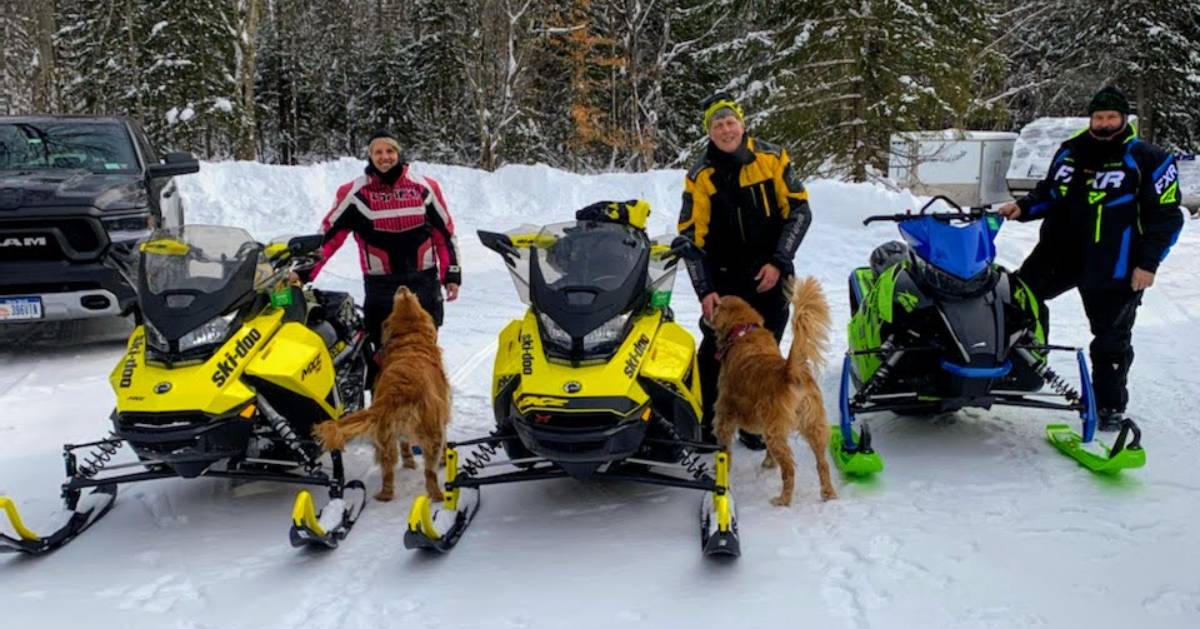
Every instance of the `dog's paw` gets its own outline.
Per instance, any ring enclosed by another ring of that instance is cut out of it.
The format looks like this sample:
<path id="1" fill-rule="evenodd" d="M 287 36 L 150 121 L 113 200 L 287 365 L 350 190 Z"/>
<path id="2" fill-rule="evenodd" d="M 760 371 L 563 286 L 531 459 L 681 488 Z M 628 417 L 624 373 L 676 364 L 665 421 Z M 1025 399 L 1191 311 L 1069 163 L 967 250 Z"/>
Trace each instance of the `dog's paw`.
<path id="1" fill-rule="evenodd" d="M 403 468 L 408 469 L 416 469 L 415 459 L 411 458 L 403 460 L 402 464 Z"/>
<path id="2" fill-rule="evenodd" d="M 822 500 L 827 501 L 837 499 L 837 495 L 836 491 L 832 487 L 827 489 L 822 489 L 821 494 Z"/>
<path id="3" fill-rule="evenodd" d="M 778 466 L 773 457 L 768 454 L 762 462 L 761 467 L 767 469 L 772 469 Z"/>
<path id="4" fill-rule="evenodd" d="M 394 499 L 394 491 L 382 489 L 374 495 L 375 499 L 382 502 L 388 502 Z"/>
<path id="5" fill-rule="evenodd" d="M 774 506 L 781 507 L 789 507 L 791 503 L 791 498 L 789 497 L 779 496 L 774 498 L 770 499 L 770 503 Z"/>
<path id="6" fill-rule="evenodd" d="M 432 502 L 444 502 L 444 494 L 440 489 L 435 492 L 431 492 L 428 494 L 429 498 Z"/>

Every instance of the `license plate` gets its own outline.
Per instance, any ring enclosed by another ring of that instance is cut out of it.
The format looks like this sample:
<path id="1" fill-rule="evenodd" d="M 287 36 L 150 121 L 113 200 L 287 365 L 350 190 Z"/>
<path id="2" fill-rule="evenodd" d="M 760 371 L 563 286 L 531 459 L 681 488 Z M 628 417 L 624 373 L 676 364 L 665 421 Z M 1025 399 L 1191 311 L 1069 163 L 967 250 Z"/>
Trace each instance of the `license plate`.
<path id="1" fill-rule="evenodd" d="M 30 320 L 41 319 L 43 316 L 42 301 L 40 297 L 10 297 L 8 298 L 0 298 L 0 321 L 11 320 Z"/>

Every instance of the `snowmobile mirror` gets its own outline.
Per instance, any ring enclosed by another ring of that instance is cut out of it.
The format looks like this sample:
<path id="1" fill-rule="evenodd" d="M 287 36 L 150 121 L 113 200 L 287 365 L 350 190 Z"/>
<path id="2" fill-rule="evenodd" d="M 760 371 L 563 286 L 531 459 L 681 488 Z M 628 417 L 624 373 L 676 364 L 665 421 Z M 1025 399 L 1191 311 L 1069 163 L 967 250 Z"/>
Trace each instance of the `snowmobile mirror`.
<path id="1" fill-rule="evenodd" d="M 314 254 L 318 251 L 323 243 L 323 235 L 319 234 L 292 237 L 288 242 L 288 249 L 296 256 L 302 256 Z"/>
<path id="2" fill-rule="evenodd" d="M 703 251 L 690 239 L 684 236 L 678 236 L 671 242 L 671 248 L 664 257 L 676 257 L 688 260 L 699 260 L 703 258 Z"/>
<path id="3" fill-rule="evenodd" d="M 506 258 L 519 256 L 519 251 L 507 234 L 478 230 L 477 233 L 482 245 L 500 254 Z"/>
<path id="4" fill-rule="evenodd" d="M 951 199 L 943 195 L 935 196 L 922 206 L 918 213 L 924 215 L 929 208 L 939 201 L 943 202 L 962 215 L 968 213 L 958 204 Z"/>

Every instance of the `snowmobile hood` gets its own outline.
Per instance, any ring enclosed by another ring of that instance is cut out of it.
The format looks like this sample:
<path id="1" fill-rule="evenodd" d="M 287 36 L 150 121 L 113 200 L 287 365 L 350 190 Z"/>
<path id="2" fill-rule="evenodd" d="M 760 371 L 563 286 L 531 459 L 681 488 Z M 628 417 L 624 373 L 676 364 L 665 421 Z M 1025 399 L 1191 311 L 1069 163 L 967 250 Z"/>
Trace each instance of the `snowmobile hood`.
<path id="1" fill-rule="evenodd" d="M 129 173 L 94 173 L 86 169 L 69 170 L 0 171 L 0 211 L 24 208 L 51 207 L 94 207 L 103 211 L 116 211 L 146 208 L 149 204 L 144 180 L 141 175 Z"/>
<path id="2" fill-rule="evenodd" d="M 919 257 L 941 270 L 963 280 L 969 280 L 990 267 L 995 257 L 994 240 L 1003 220 L 992 215 L 982 220 L 956 224 L 926 216 L 899 223 L 899 231 Z"/>

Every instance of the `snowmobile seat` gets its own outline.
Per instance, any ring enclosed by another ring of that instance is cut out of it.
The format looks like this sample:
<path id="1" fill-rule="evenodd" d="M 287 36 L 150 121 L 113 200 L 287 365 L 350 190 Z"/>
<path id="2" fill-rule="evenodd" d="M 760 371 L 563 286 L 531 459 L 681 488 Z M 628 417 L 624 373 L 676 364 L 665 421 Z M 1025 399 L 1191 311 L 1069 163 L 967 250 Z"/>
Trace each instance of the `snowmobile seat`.
<path id="1" fill-rule="evenodd" d="M 353 314 L 352 296 L 347 292 L 328 291 L 313 289 L 314 302 L 311 306 L 307 316 L 307 325 L 324 338 L 328 347 L 333 347 L 339 338 L 349 338 L 349 322 L 343 320 L 344 317 Z"/>
<path id="2" fill-rule="evenodd" d="M 910 250 L 907 244 L 903 242 L 892 240 L 884 243 L 878 246 L 870 255 L 869 262 L 872 273 L 877 277 L 884 271 L 895 264 L 909 259 L 910 254 Z"/>

